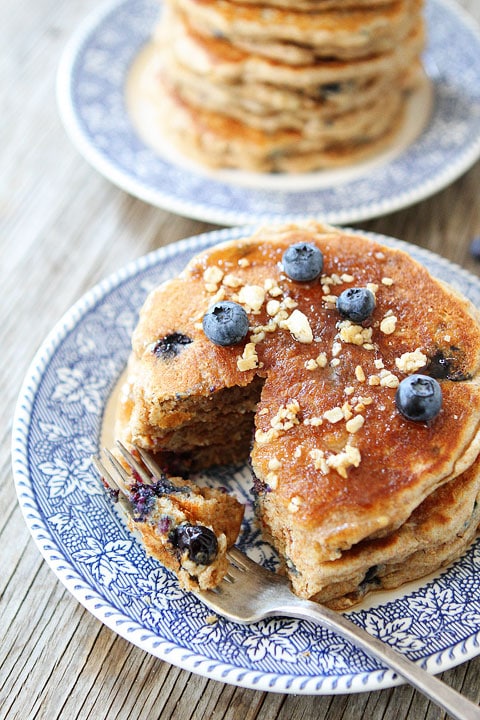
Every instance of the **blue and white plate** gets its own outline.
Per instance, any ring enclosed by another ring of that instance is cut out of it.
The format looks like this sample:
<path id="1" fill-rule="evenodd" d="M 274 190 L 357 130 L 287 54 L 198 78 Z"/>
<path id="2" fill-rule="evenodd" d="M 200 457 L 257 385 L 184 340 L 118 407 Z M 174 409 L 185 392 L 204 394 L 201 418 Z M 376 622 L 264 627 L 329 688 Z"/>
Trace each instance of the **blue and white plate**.
<path id="1" fill-rule="evenodd" d="M 242 228 L 206 234 L 176 243 L 144 257 L 94 287 L 62 319 L 47 338 L 32 363 L 20 393 L 13 428 L 13 466 L 18 498 L 27 524 L 43 556 L 63 584 L 94 615 L 115 632 L 146 651 L 184 669 L 231 684 L 285 693 L 322 694 L 368 691 L 397 684 L 399 678 L 345 640 L 309 622 L 280 617 L 245 627 L 222 620 L 209 622 L 210 611 L 192 595 L 180 590 L 173 575 L 145 554 L 104 491 L 90 461 L 91 455 L 98 453 L 110 431 L 110 399 L 125 366 L 139 307 L 151 287 L 177 273 L 195 253 L 217 242 L 244 235 Z M 480 546 L 473 546 L 463 558 L 444 571 L 393 593 L 376 594 L 349 614 L 354 621 L 430 671 L 439 672 L 473 657 L 480 652 Z M 450 281 L 480 307 L 480 280 L 426 250 L 377 235 L 380 242 L 406 249 L 440 278 Z M 269 546 L 263 542 L 248 506 L 239 544 L 255 559 L 271 567 L 274 562 Z M 227 467 L 207 475 L 208 482 L 226 486 L 242 500 L 249 502 L 250 475 L 245 467 Z"/>
<path id="2" fill-rule="evenodd" d="M 132 65 L 151 36 L 160 12 L 159 0 L 114 0 L 91 15 L 72 39 L 65 51 L 58 74 L 58 102 L 64 125 L 77 148 L 93 166 L 118 186 L 149 203 L 196 219 L 227 225 L 316 217 L 332 223 L 351 223 L 390 212 L 424 199 L 447 185 L 468 169 L 480 155 L 480 33 L 470 17 L 450 0 L 427 0 L 428 47 L 425 54 L 425 67 L 431 82 L 431 97 L 413 97 L 407 116 L 408 123 L 391 148 L 377 158 L 346 169 L 297 175 L 246 173 L 234 171 L 209 171 L 169 150 L 161 155 L 142 140 L 127 110 L 125 94 L 125 83 Z M 426 111 L 426 104 L 432 101 L 431 115 L 416 139 L 412 127 Z"/>

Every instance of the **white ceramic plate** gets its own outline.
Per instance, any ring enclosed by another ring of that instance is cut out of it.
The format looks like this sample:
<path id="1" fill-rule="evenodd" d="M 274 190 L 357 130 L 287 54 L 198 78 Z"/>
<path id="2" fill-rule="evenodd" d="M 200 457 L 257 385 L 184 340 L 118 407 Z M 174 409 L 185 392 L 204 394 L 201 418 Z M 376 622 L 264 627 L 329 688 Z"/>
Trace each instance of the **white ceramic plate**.
<path id="1" fill-rule="evenodd" d="M 449 0 L 427 0 L 428 46 L 425 55 L 425 66 L 432 83 L 433 105 L 429 120 L 417 138 L 419 117 L 427 115 L 428 93 L 415 94 L 410 104 L 406 124 L 391 148 L 376 158 L 347 169 L 298 175 L 247 173 L 231 171 L 209 171 L 169 150 L 160 155 L 141 139 L 127 110 L 125 95 L 125 83 L 132 65 L 151 36 L 159 15 L 159 0 L 115 0 L 102 7 L 85 21 L 66 48 L 58 73 L 58 102 L 64 125 L 77 148 L 93 166 L 121 188 L 151 204 L 197 219 L 227 225 L 316 217 L 332 223 L 350 223 L 387 213 L 412 204 L 440 190 L 467 170 L 480 155 L 480 34 L 470 17 Z"/>
<path id="2" fill-rule="evenodd" d="M 131 332 L 147 291 L 159 282 L 176 274 L 195 253 L 215 243 L 245 234 L 244 228 L 201 235 L 172 245 L 139 259 L 92 289 L 58 323 L 35 356 L 21 391 L 14 420 L 12 453 L 14 473 L 19 502 L 32 535 L 47 562 L 64 585 L 94 615 L 119 634 L 146 651 L 184 669 L 231 684 L 285 693 L 326 694 L 367 691 L 398 684 L 398 677 L 346 641 L 309 622 L 278 618 L 243 627 L 221 619 L 213 625 L 208 622 L 210 612 L 193 596 L 180 590 L 173 575 L 147 557 L 104 492 L 90 459 L 102 446 L 102 433 L 108 432 L 107 404 L 127 361 Z M 480 652 L 480 547 L 476 546 L 446 571 L 392 593 L 377 594 L 349 614 L 354 621 L 432 672 L 439 672 L 471 658 Z M 437 276 L 460 288 L 479 307 L 480 303 L 480 281 L 463 270 L 426 251 L 410 245 L 408 251 Z M 262 540 L 249 506 L 238 544 L 254 558 L 270 567 L 274 562 L 270 548 Z M 227 467 L 208 474 L 208 482 L 225 486 L 248 504 L 251 476 L 245 467 Z M 406 248 L 405 243 L 375 235 L 382 243 Z"/>

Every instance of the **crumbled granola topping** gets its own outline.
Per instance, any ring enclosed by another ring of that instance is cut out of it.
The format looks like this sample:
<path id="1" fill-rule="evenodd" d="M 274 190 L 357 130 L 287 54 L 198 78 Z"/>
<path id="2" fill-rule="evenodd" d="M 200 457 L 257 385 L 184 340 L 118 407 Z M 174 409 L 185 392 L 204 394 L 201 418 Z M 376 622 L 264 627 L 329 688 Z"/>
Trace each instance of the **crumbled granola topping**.
<path id="1" fill-rule="evenodd" d="M 217 266 L 210 266 L 205 269 L 203 275 L 203 279 L 207 287 L 207 291 L 210 287 L 214 286 L 213 292 L 217 291 L 217 287 L 222 281 L 224 274 L 223 270 Z"/>
<path id="2" fill-rule="evenodd" d="M 281 322 L 281 326 L 289 330 L 295 339 L 299 342 L 308 344 L 313 342 L 313 333 L 307 316 L 296 308 L 289 317 Z"/>
<path id="3" fill-rule="evenodd" d="M 297 400 L 293 400 L 285 405 L 280 406 L 280 407 L 276 414 L 271 420 L 271 425 L 275 430 L 282 431 L 288 430 L 294 426 L 299 424 L 298 416 L 300 412 L 300 406 Z"/>
<path id="4" fill-rule="evenodd" d="M 317 416 L 313 416 L 313 417 L 305 419 L 304 421 L 304 425 L 309 426 L 317 427 L 323 424 L 323 420 L 321 417 Z"/>
<path id="5" fill-rule="evenodd" d="M 323 474 L 328 474 L 330 469 L 335 470 L 342 478 L 348 478 L 348 469 L 351 467 L 358 467 L 361 461 L 361 455 L 359 449 L 347 443 L 342 451 L 338 453 L 327 454 L 322 450 L 317 448 L 313 449 L 309 452 L 309 456 L 313 461 L 314 467 Z"/>
<path id="6" fill-rule="evenodd" d="M 228 274 L 224 276 L 223 281 L 223 285 L 230 288 L 235 289 L 240 288 L 243 284 L 243 283 L 242 279 L 232 274 Z"/>
<path id="7" fill-rule="evenodd" d="M 298 512 L 300 508 L 303 504 L 303 502 L 302 498 L 298 496 L 295 496 L 291 498 L 291 499 L 288 506 L 288 510 L 290 513 L 294 513 Z"/>
<path id="8" fill-rule="evenodd" d="M 245 306 L 246 311 L 255 314 L 259 313 L 265 299 L 265 289 L 257 285 L 243 285 L 240 289 L 238 295 L 238 302 Z"/>
<path id="9" fill-rule="evenodd" d="M 326 462 L 325 455 L 324 451 L 320 449 L 314 448 L 309 453 L 310 458 L 313 460 L 314 468 L 321 471 L 323 475 L 329 473 L 329 468 Z"/>
<path id="10" fill-rule="evenodd" d="M 351 433 L 355 433 L 359 431 L 363 426 L 365 422 L 365 418 L 361 414 L 357 414 L 346 422 L 346 428 L 347 432 Z"/>
<path id="11" fill-rule="evenodd" d="M 237 358 L 237 368 L 241 371 L 246 371 L 254 369 L 259 366 L 259 361 L 255 342 L 246 343 L 242 356 Z"/>
<path id="12" fill-rule="evenodd" d="M 258 428 L 255 433 L 255 440 L 260 444 L 266 444 L 270 442 L 274 439 L 278 438 L 280 433 L 276 430 L 271 427 L 268 431 L 264 431 Z"/>
<path id="13" fill-rule="evenodd" d="M 397 318 L 394 314 L 387 314 L 382 320 L 380 324 L 380 331 L 385 334 L 389 335 L 394 333 L 396 328 Z"/>
<path id="14" fill-rule="evenodd" d="M 355 369 L 355 375 L 356 379 L 360 382 L 365 382 L 366 378 L 365 373 L 362 367 L 363 366 L 357 365 Z"/>
<path id="15" fill-rule="evenodd" d="M 324 419 L 333 424 L 334 424 L 344 419 L 344 414 L 342 408 L 337 406 L 337 407 L 331 409 L 324 412 L 323 417 Z"/>
<path id="16" fill-rule="evenodd" d="M 283 294 L 282 290 L 274 279 L 269 278 L 265 280 L 264 285 L 265 292 L 273 298 L 278 297 Z"/>
<path id="17" fill-rule="evenodd" d="M 349 477 L 347 472 L 350 467 L 359 467 L 361 460 L 361 455 L 359 449 L 347 443 L 342 451 L 336 454 L 329 455 L 326 459 L 327 466 L 335 470 L 341 477 L 345 478 Z"/>
<path id="18" fill-rule="evenodd" d="M 272 299 L 267 302 L 266 309 L 267 313 L 270 317 L 274 317 L 279 311 L 281 306 L 279 300 L 275 299 Z"/>
<path id="19" fill-rule="evenodd" d="M 371 327 L 362 327 L 361 325 L 357 325 L 348 320 L 343 320 L 337 324 L 339 331 L 339 337 L 343 342 L 352 344 L 366 346 L 364 345 L 370 346 L 372 337 L 372 333 L 373 331 Z"/>
<path id="20" fill-rule="evenodd" d="M 400 371 L 406 374 L 411 374 L 424 367 L 427 362 L 427 356 L 418 348 L 412 352 L 405 352 L 399 357 L 395 359 L 395 365 Z"/>
<path id="21" fill-rule="evenodd" d="M 380 370 L 379 376 L 380 382 L 380 386 L 384 387 L 393 388 L 397 388 L 399 384 L 399 380 L 397 376 L 396 376 L 390 371 L 386 369 Z"/>
<path id="22" fill-rule="evenodd" d="M 318 448 L 310 449 L 309 456 L 315 467 L 324 475 L 332 471 L 347 479 L 349 469 L 361 465 L 361 452 L 353 443 L 353 436 L 360 432 L 368 420 L 363 412 L 374 402 L 379 411 L 389 403 L 383 403 L 379 388 L 396 389 L 400 381 L 395 372 L 410 374 L 418 371 L 427 364 L 428 358 L 419 347 L 394 359 L 395 365 L 391 370 L 385 358 L 368 356 L 355 365 L 351 378 L 343 389 L 344 396 L 338 406 L 328 409 L 322 414 L 303 417 L 298 400 L 288 401 L 276 411 L 263 408 L 259 415 L 265 416 L 272 412 L 276 412 L 267 422 L 270 426 L 267 430 L 256 429 L 255 438 L 260 445 L 271 442 L 301 423 L 307 427 L 315 428 L 328 423 L 335 425 L 342 422 L 350 438 L 339 452 Z M 248 284 L 240 276 L 239 268 L 248 268 L 251 264 L 247 258 L 239 258 L 236 275 L 234 262 L 228 267 L 209 266 L 204 270 L 203 277 L 206 292 L 211 296 L 210 303 L 230 298 L 241 304 L 250 315 L 266 314 L 262 324 L 251 319 L 250 336 L 241 356 L 236 359 L 239 371 L 251 371 L 261 366 L 257 352 L 259 344 L 266 340 L 268 334 L 280 329 L 289 331 L 296 341 L 303 344 L 323 343 L 323 333 L 319 331 L 319 337 L 314 336 L 309 314 L 314 308 L 300 310 L 297 301 L 279 286 L 285 278 L 267 278 L 262 285 Z M 374 333 L 379 331 L 385 335 L 392 335 L 397 330 L 398 319 L 391 308 L 382 318 L 366 326 L 342 318 L 336 323 L 337 333 L 330 348 L 304 360 L 304 369 L 313 372 L 327 367 L 336 368 L 343 364 L 342 352 L 346 344 L 358 346 L 377 355 L 380 348 L 374 344 Z M 325 310 L 334 311 L 337 305 L 337 287 L 355 281 L 354 276 L 347 272 L 321 275 L 322 305 Z M 282 464 L 275 455 L 269 460 L 266 481 L 271 489 L 277 488 Z M 365 283 L 365 287 L 376 295 L 382 287 L 384 294 L 396 281 L 386 273 L 378 283 Z M 293 496 L 288 505 L 289 512 L 296 513 L 305 501 L 299 496 Z M 292 452 L 297 459 L 309 450 L 299 443 Z M 361 385 L 366 393 L 368 385 L 379 389 L 372 392 L 373 397 L 359 394 Z M 378 252 L 373 255 L 380 262 L 385 260 L 385 254 Z M 353 356 L 359 358 L 357 351 L 352 349 Z M 450 341 L 450 336 L 445 335 L 445 342 Z M 307 436 L 315 436 L 312 430 Z"/>

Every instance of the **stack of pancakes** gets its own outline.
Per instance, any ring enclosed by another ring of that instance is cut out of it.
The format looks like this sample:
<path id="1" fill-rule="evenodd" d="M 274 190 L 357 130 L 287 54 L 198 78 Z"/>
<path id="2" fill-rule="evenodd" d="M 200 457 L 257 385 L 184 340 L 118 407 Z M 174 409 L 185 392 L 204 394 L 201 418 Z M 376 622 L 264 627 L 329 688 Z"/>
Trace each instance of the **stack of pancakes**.
<path id="1" fill-rule="evenodd" d="M 154 290 L 144 305 L 134 336 L 128 376 L 119 410 L 117 434 L 127 441 L 156 452 L 161 462 L 191 463 L 201 466 L 248 458 L 253 471 L 257 511 L 265 535 L 278 550 L 296 593 L 344 609 L 373 589 L 389 589 L 424 575 L 455 559 L 473 541 L 480 519 L 480 328 L 478 312 L 468 301 L 437 280 L 403 251 L 386 247 L 360 235 L 313 223 L 260 229 L 255 235 L 209 249 L 192 259 L 183 273 Z M 440 414 L 429 422 L 414 422 L 403 417 L 396 406 L 396 390 L 401 380 L 416 372 L 438 379 L 444 400 Z M 202 317 L 218 299 L 238 302 L 248 313 L 250 329 L 245 341 L 224 348 L 213 343 L 202 330 Z M 324 255 L 323 276 L 312 282 L 295 282 L 286 275 L 281 262 L 286 248 L 295 243 L 314 243 Z M 372 315 L 359 326 L 342 320 L 335 299 L 350 287 L 369 287 L 377 299 Z"/>
<path id="2" fill-rule="evenodd" d="M 391 141 L 402 120 L 406 96 L 421 76 L 420 56 L 424 45 L 424 26 L 421 0 L 227 0 L 165 0 L 164 12 L 154 39 L 156 71 L 162 129 L 179 147 L 202 163 L 214 167 L 231 167 L 264 172 L 274 171 L 301 172 L 353 163 L 381 149 Z"/>

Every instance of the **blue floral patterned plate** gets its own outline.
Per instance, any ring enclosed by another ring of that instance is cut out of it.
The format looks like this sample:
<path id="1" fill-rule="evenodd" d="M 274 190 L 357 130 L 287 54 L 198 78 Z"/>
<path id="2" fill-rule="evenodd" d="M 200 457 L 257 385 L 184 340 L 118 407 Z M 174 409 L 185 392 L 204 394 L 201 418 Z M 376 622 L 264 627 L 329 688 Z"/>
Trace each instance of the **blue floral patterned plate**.
<path id="1" fill-rule="evenodd" d="M 105 492 L 89 458 L 98 452 L 111 430 L 109 408 L 128 356 L 132 329 L 147 292 L 156 284 L 176 274 L 195 253 L 214 243 L 246 234 L 242 228 L 214 232 L 178 242 L 139 259 L 93 288 L 60 320 L 34 358 L 21 391 L 14 418 L 12 456 L 17 495 L 29 529 L 47 563 L 65 586 L 88 610 L 110 628 L 139 647 L 175 665 L 216 680 L 252 688 L 288 693 L 321 694 L 356 692 L 390 686 L 400 682 L 391 672 L 344 640 L 311 623 L 279 617 L 249 626 L 236 625 L 222 619 L 211 623 L 211 612 L 192 595 L 180 590 L 173 575 L 152 558 L 148 558 Z M 354 621 L 435 673 L 474 657 L 480 650 L 480 547 L 473 547 L 447 570 L 393 593 L 376 594 L 349 614 Z M 254 558 L 272 568 L 275 562 L 269 546 L 262 541 L 250 505 L 250 477 L 246 467 L 227 467 L 208 473 L 207 482 L 225 486 L 248 505 L 239 545 Z M 424 250 L 384 236 L 374 236 L 388 245 L 404 247 L 437 276 L 457 286 L 479 307 L 480 303 L 480 281 L 465 271 Z"/>
<path id="2" fill-rule="evenodd" d="M 390 149 L 373 160 L 340 170 L 297 175 L 246 173 L 231 171 L 209 171 L 175 154 L 171 148 L 161 155 L 142 140 L 127 109 L 125 90 L 126 79 L 141 50 L 150 38 L 160 11 L 159 0 L 114 0 L 96 11 L 75 34 L 65 51 L 58 74 L 58 102 L 64 124 L 75 145 L 93 166 L 118 186 L 147 202 L 190 217 L 225 225 L 314 217 L 333 223 L 350 223 L 387 213 L 412 204 L 440 190 L 467 170 L 480 155 L 480 34 L 471 18 L 450 0 L 427 0 L 428 46 L 425 55 L 425 67 L 431 82 L 431 94 L 412 98 L 407 115 L 408 124 Z M 410 137 L 412 127 L 423 113 L 426 124 Z M 429 118 L 426 106 L 429 102 L 432 106 Z"/>

